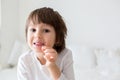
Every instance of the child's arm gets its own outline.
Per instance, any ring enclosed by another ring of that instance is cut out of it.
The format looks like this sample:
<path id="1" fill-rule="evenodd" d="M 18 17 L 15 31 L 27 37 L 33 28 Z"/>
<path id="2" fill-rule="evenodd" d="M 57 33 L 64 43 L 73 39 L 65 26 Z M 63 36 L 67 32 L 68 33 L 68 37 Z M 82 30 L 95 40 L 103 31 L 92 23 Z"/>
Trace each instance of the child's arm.
<path id="1" fill-rule="evenodd" d="M 47 65 L 48 69 L 49 73 L 50 73 L 53 80 L 58 80 L 61 74 L 60 70 L 56 64 L 54 63 L 50 63 L 48 67 Z"/>
<path id="2" fill-rule="evenodd" d="M 49 72 L 53 80 L 75 80 L 74 77 L 73 63 L 72 52 L 69 50 L 65 51 L 65 55 L 64 56 L 63 55 L 61 59 L 62 63 L 61 61 L 62 65 L 61 63 L 62 67 L 63 65 L 62 70 L 61 72 L 60 68 L 56 65 L 55 61 L 56 62 L 58 54 L 57 53 L 53 48 L 44 48 L 43 53 L 44 51 L 45 56 L 44 57 L 46 60 L 46 64 L 45 64 L 48 69 Z"/>
<path id="3" fill-rule="evenodd" d="M 57 63 L 55 63 L 58 55 L 57 54 L 56 50 L 52 49 L 54 48 L 45 47 L 44 46 L 43 51 L 45 55 L 44 57 L 46 60 L 46 64 L 45 64 L 48 69 L 49 72 L 53 80 L 58 80 L 59 76 L 60 78 L 61 73 L 59 67 L 55 64 Z"/>

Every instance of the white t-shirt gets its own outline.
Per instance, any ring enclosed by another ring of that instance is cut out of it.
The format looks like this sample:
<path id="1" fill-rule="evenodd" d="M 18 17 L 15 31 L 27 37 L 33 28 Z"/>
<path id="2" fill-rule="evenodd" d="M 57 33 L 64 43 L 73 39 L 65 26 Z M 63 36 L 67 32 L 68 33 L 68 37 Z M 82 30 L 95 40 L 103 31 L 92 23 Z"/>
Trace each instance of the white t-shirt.
<path id="1" fill-rule="evenodd" d="M 26 53 L 21 56 L 20 56 L 18 64 L 17 71 L 18 80 L 52 80 L 48 71 L 46 67 L 46 66 L 40 64 L 40 62 L 38 61 L 36 56 L 34 52 L 32 51 L 27 51 Z M 61 72 L 61 77 L 60 75 L 59 80 L 75 80 L 74 77 L 73 63 L 72 52 L 68 49 L 65 48 L 59 55 L 58 53 L 58 57 L 56 63 L 58 67 L 59 67 Z"/>

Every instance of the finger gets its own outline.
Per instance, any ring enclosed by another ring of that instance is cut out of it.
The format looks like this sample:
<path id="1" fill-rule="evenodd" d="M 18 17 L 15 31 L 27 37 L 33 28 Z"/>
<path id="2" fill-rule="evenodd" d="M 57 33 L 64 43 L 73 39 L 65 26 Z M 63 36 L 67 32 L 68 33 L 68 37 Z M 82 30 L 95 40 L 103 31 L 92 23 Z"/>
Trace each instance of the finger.
<path id="1" fill-rule="evenodd" d="M 52 53 L 56 51 L 54 49 L 49 47 L 43 46 L 42 49 L 43 52 L 48 53 Z"/>
<path id="2" fill-rule="evenodd" d="M 49 48 L 45 46 L 41 46 L 43 47 L 41 49 L 45 56 L 45 52 L 46 53 L 50 52 L 48 50 Z"/>
<path id="3" fill-rule="evenodd" d="M 55 61 L 55 56 L 48 53 L 46 53 L 45 56 L 47 60 L 51 61 Z"/>
<path id="4" fill-rule="evenodd" d="M 44 46 L 43 48 L 42 46 L 42 49 L 44 53 L 44 55 L 47 59 L 47 60 L 51 61 L 55 61 L 57 57 L 57 53 L 56 50 L 55 50 L 52 48 Z"/>
<path id="5" fill-rule="evenodd" d="M 42 46 L 42 51 L 45 51 L 47 49 L 53 49 L 51 48 L 46 46 Z"/>
<path id="6" fill-rule="evenodd" d="M 42 46 L 41 50 L 44 51 L 46 48 L 46 46 Z"/>

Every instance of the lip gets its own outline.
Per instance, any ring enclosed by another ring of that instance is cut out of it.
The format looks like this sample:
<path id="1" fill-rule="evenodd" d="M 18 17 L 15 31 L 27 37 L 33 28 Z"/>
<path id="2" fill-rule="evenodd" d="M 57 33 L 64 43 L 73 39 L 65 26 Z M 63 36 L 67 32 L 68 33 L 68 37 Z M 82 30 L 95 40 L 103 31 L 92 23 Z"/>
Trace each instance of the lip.
<path id="1" fill-rule="evenodd" d="M 41 47 L 45 45 L 43 42 L 34 42 L 33 45 L 37 47 Z"/>

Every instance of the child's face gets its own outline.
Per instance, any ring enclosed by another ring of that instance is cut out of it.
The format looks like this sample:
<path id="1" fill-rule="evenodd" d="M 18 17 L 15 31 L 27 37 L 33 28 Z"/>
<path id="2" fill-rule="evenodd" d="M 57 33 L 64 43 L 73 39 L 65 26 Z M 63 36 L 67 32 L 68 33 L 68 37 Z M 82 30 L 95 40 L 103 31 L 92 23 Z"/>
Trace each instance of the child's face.
<path id="1" fill-rule="evenodd" d="M 55 31 L 53 27 L 47 24 L 42 23 L 35 25 L 31 22 L 29 26 L 28 25 L 27 39 L 28 44 L 31 49 L 36 52 L 41 52 L 41 50 L 42 46 L 53 47 L 55 42 L 56 36 Z"/>

